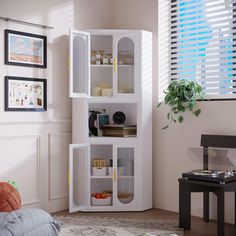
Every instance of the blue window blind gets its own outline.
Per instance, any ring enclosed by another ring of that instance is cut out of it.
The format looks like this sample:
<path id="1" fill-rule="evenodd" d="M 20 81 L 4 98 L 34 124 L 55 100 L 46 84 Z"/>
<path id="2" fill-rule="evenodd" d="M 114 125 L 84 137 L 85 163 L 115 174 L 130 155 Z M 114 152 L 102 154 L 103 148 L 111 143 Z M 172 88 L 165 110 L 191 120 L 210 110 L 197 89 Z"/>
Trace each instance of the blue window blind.
<path id="1" fill-rule="evenodd" d="M 213 98 L 236 98 L 236 0 L 172 0 L 170 10 L 170 67 L 170 80 L 179 79 L 195 80 L 202 85 L 206 97 Z"/>

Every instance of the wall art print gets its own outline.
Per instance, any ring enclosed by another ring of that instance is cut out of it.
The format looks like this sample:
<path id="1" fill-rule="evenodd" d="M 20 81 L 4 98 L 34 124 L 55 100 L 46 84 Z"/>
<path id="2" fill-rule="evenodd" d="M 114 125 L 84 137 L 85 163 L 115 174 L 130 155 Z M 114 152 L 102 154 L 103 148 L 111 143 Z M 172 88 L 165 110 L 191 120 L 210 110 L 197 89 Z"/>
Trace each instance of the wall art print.
<path id="1" fill-rule="evenodd" d="M 46 111 L 47 109 L 47 86 L 46 79 L 26 78 L 22 77 L 18 77 L 6 76 L 5 79 L 5 111 Z"/>
<path id="2" fill-rule="evenodd" d="M 10 30 L 5 30 L 5 64 L 12 65 L 24 66 L 42 68 L 46 68 L 47 66 L 47 40 L 46 36 L 33 34 L 22 32 Z"/>

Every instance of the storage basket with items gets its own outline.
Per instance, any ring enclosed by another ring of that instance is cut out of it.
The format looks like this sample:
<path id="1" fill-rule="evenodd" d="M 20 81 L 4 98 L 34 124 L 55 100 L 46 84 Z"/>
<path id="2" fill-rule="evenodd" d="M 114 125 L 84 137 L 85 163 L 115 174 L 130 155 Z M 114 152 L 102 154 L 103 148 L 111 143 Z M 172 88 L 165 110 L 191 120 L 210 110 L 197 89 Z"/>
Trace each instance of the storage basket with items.
<path id="1" fill-rule="evenodd" d="M 112 192 L 111 190 L 107 191 L 109 190 L 105 191 L 104 191 L 100 193 L 92 193 L 91 196 L 91 204 L 94 206 L 108 206 L 112 205 Z"/>
<path id="2" fill-rule="evenodd" d="M 93 176 L 105 176 L 107 171 L 106 162 L 104 159 L 94 159 L 93 161 L 92 172 Z"/>

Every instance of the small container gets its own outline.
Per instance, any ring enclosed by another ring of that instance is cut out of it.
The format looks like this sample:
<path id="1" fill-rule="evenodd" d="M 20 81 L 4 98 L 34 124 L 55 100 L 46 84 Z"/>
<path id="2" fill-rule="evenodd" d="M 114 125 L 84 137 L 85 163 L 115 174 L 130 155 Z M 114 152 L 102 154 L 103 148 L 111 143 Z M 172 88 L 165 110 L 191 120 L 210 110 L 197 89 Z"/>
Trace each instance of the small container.
<path id="1" fill-rule="evenodd" d="M 105 176 L 106 174 L 107 167 L 99 167 L 101 168 L 96 167 L 92 167 L 92 172 L 93 176 Z"/>
<path id="2" fill-rule="evenodd" d="M 108 167 L 108 174 L 109 176 L 113 176 L 113 167 Z"/>
<path id="3" fill-rule="evenodd" d="M 107 54 L 108 58 L 108 62 L 111 66 L 113 63 L 113 59 L 112 54 Z"/>
<path id="4" fill-rule="evenodd" d="M 113 166 L 113 159 L 111 158 L 109 158 L 107 164 L 110 168 L 111 167 Z"/>
<path id="5" fill-rule="evenodd" d="M 101 65 L 101 60 L 100 59 L 96 59 L 96 65 Z"/>
<path id="6" fill-rule="evenodd" d="M 107 206 L 111 205 L 111 196 L 110 196 L 106 198 L 100 198 L 98 199 L 94 197 L 91 197 L 91 201 L 93 206 Z"/>
<path id="7" fill-rule="evenodd" d="M 102 64 L 103 60 L 104 52 L 103 50 L 98 50 L 100 51 L 96 51 L 96 57 L 95 55 L 96 59 L 96 64 L 98 65 Z"/>
<path id="8" fill-rule="evenodd" d="M 91 64 L 96 64 L 96 51 L 92 50 L 91 53 Z"/>
<path id="9" fill-rule="evenodd" d="M 104 65 L 108 65 L 109 64 L 109 60 L 107 54 L 104 54 L 103 59 L 103 63 Z"/>
<path id="10" fill-rule="evenodd" d="M 93 87 L 92 92 L 92 96 L 101 96 L 102 89 L 100 88 L 102 87 Z"/>
<path id="11" fill-rule="evenodd" d="M 99 60 L 101 59 L 101 55 L 100 51 L 96 51 L 96 56 L 95 54 L 96 59 L 100 59 Z"/>

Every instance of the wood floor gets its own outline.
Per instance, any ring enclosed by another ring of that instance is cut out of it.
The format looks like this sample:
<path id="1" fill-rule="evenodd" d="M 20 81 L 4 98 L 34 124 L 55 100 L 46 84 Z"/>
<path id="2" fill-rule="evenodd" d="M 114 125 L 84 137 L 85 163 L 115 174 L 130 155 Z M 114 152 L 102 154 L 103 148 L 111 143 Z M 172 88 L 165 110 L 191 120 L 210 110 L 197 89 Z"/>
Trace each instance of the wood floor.
<path id="1" fill-rule="evenodd" d="M 72 214 L 78 215 L 95 216 L 120 217 L 128 218 L 132 218 L 139 219 L 137 218 L 146 219 L 161 219 L 163 220 L 174 219 L 178 220 L 178 214 L 172 212 L 156 209 L 146 211 L 142 212 L 118 212 L 100 213 L 102 212 L 96 213 L 84 213 L 80 212 L 74 213 Z M 217 225 L 215 221 L 211 221 L 208 223 L 202 222 L 204 221 L 200 218 L 196 217 L 192 217 L 191 220 L 191 230 L 188 230 L 184 232 L 184 236 L 216 236 L 217 234 L 217 230 L 216 232 Z M 236 234 L 236 228 L 234 228 L 234 225 L 229 224 L 225 224 L 225 236 L 235 236 Z M 69 214 L 67 210 L 62 212 L 54 213 L 54 215 L 65 215 Z"/>

